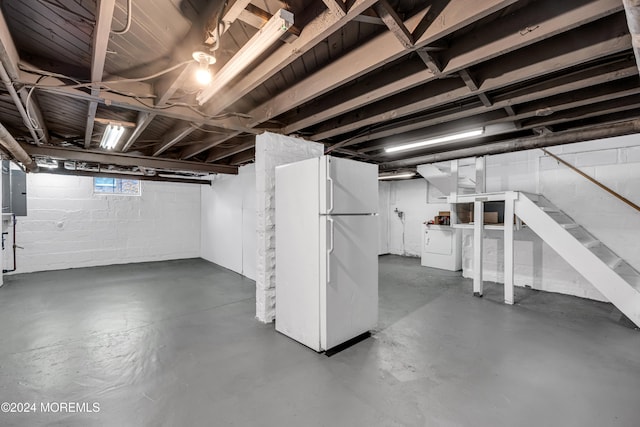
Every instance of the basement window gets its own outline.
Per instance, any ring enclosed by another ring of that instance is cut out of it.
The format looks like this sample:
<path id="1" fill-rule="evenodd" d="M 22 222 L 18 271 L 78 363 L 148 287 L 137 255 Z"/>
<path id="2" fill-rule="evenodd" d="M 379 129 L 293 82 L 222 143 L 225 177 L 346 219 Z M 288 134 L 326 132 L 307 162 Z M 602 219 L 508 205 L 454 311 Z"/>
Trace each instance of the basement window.
<path id="1" fill-rule="evenodd" d="M 110 178 L 98 177 L 94 177 L 94 194 L 107 194 L 128 195 L 132 195 L 136 196 L 140 195 L 140 181 L 131 179 Z"/>

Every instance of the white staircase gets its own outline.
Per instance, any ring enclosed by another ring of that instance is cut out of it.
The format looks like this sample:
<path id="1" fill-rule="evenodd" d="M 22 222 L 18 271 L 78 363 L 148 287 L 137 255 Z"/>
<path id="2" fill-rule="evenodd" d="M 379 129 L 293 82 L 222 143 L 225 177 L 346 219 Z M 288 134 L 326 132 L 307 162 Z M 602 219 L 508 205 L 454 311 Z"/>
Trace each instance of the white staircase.
<path id="1" fill-rule="evenodd" d="M 440 191 L 443 195 L 448 196 L 452 194 L 471 194 L 476 193 L 476 180 L 469 175 L 469 168 L 465 168 L 463 164 L 458 167 L 457 163 L 449 162 L 444 163 L 418 165 L 417 169 L 418 173 L 432 185 Z M 471 171 L 475 174 L 475 170 Z"/>
<path id="2" fill-rule="evenodd" d="M 520 192 L 514 203 L 514 213 L 533 231 L 618 308 L 625 315 L 640 328 L 640 273 L 617 255 L 543 196 Z"/>

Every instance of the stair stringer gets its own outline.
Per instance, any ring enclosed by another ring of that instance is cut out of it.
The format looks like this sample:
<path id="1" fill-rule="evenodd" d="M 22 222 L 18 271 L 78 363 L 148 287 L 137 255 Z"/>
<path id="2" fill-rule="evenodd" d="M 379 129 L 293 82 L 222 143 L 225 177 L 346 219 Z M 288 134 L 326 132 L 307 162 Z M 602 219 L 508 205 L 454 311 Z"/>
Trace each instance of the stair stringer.
<path id="1" fill-rule="evenodd" d="M 535 233 L 600 292 L 623 313 L 640 328 L 640 293 L 612 269 L 559 224 L 522 192 L 514 204 L 514 213 Z"/>

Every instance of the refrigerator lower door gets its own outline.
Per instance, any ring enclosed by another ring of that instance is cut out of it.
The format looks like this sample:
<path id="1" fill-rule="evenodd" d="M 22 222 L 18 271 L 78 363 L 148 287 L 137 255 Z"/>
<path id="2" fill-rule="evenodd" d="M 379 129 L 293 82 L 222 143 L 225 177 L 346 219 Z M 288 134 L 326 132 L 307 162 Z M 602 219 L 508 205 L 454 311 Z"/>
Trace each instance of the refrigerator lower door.
<path id="1" fill-rule="evenodd" d="M 275 255 L 276 309 L 276 330 L 317 351 L 321 351 L 320 344 L 320 320 L 319 305 L 320 284 L 319 280 L 320 272 L 319 248 L 322 244 L 318 231 L 321 218 L 318 214 L 319 195 L 318 184 L 318 160 L 300 162 L 276 168 L 276 218 L 275 237 L 277 242 Z M 267 252 L 267 263 L 270 260 Z"/>
<path id="2" fill-rule="evenodd" d="M 320 235 L 324 237 L 324 254 L 321 253 L 320 285 L 320 338 L 322 350 L 328 350 L 376 327 L 378 315 L 378 229 L 377 216 L 369 215 L 341 215 L 339 216 L 323 216 L 320 222 L 321 231 Z"/>

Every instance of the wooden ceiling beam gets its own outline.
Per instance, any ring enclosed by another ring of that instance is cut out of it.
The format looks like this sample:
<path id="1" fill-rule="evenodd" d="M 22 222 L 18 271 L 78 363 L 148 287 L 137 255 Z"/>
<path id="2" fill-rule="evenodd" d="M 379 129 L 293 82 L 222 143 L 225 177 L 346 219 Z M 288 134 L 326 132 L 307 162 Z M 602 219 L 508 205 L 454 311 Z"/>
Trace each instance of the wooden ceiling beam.
<path id="1" fill-rule="evenodd" d="M 180 123 L 175 126 L 163 137 L 161 142 L 154 147 L 152 156 L 155 158 L 185 138 L 189 135 L 194 132 L 201 123 L 190 123 L 186 124 Z"/>
<path id="2" fill-rule="evenodd" d="M 128 154 L 112 152 L 104 152 L 92 150 L 69 148 L 65 148 L 53 146 L 36 146 L 24 143 L 20 144 L 27 153 L 32 156 L 44 156 L 57 159 L 90 162 L 108 165 L 131 166 L 182 171 L 188 171 L 231 174 L 237 174 L 237 168 L 232 166 L 220 165 L 209 163 L 183 161 L 179 160 L 157 158 L 144 156 L 136 156 Z"/>
<path id="3" fill-rule="evenodd" d="M 622 110 L 630 109 L 622 106 L 624 102 L 614 100 L 624 100 L 634 96 L 640 94 L 640 88 L 635 81 L 628 80 L 608 83 L 593 88 L 589 93 L 583 90 L 571 92 L 549 98 L 541 97 L 538 101 L 525 104 L 516 116 L 508 116 L 501 108 L 488 111 L 482 107 L 470 109 L 452 114 L 445 114 L 424 122 L 425 126 L 416 130 L 406 131 L 401 134 L 403 141 L 426 139 L 440 135 L 444 132 L 440 127 L 447 126 L 446 131 L 452 131 L 467 126 L 471 123 L 488 126 L 507 123 L 518 123 L 517 129 L 530 129 L 570 121 L 577 114 L 582 117 L 585 113 L 583 109 L 588 107 L 590 115 L 594 110 L 592 105 L 597 104 L 609 108 L 613 105 L 621 104 Z M 397 141 L 397 137 L 391 137 L 380 139 L 372 144 L 357 151 L 367 153 L 379 150 Z M 549 111 L 549 116 L 539 118 L 540 111 Z M 505 129 L 504 134 L 513 130 Z"/>
<path id="4" fill-rule="evenodd" d="M 244 151 L 236 154 L 231 157 L 229 161 L 229 164 L 234 165 L 238 165 L 246 163 L 254 159 L 255 157 L 255 148 L 251 148 L 249 149 Z"/>
<path id="5" fill-rule="evenodd" d="M 391 33 L 383 33 L 344 55 L 326 66 L 318 72 L 292 86 L 251 111 L 249 114 L 253 119 L 252 125 L 257 125 L 330 91 L 335 88 L 359 77 L 383 65 L 399 58 L 408 52 L 402 45 L 397 43 L 396 37 Z M 447 2 L 439 12 L 442 24 L 429 26 L 415 45 L 416 48 L 424 47 L 462 27 L 471 23 L 515 2 L 515 0 L 479 0 L 475 2 L 474 7 L 469 7 L 467 2 L 463 0 L 452 0 Z M 415 28 L 429 11 L 428 5 L 424 11 L 408 19 L 405 25 L 409 28 Z"/>
<path id="6" fill-rule="evenodd" d="M 472 46 L 479 45 L 487 45 L 487 49 L 474 49 L 474 56 L 464 53 L 468 66 L 525 47 L 542 39 L 575 27 L 577 23 L 584 23 L 590 19 L 595 20 L 612 10 L 614 0 L 601 0 L 591 3 L 589 11 L 592 18 L 585 17 L 585 10 L 581 8 L 573 9 L 577 0 L 559 3 L 554 0 L 544 0 L 518 10 L 509 16 L 501 19 L 501 25 L 493 25 L 490 32 L 473 32 L 473 36 L 477 39 Z M 331 97 L 331 104 L 323 103 L 329 113 L 325 114 L 313 112 L 313 117 L 309 117 L 303 108 L 297 116 L 297 121 L 288 123 L 284 130 L 286 134 L 354 110 L 372 102 L 388 97 L 403 90 L 400 85 L 394 85 L 391 92 L 385 93 L 381 85 L 376 82 L 375 78 L 371 82 L 364 80 L 368 87 L 380 87 L 371 96 L 367 96 L 366 89 L 356 94 L 350 92 L 348 98 L 342 96 L 342 91 Z M 447 68 L 442 71 L 446 74 L 452 74 L 464 69 L 460 61 L 455 60 L 449 55 L 445 63 Z M 415 78 L 407 81 L 406 89 L 436 79 L 435 75 L 430 72 L 421 82 Z M 464 39 L 460 41 L 454 40 L 455 45 L 444 51 L 463 52 L 464 45 L 468 45 L 472 42 Z M 536 36 L 530 34 L 520 35 L 521 30 L 533 22 L 537 25 Z M 502 43 L 494 43 L 494 38 L 498 38 Z M 457 64 L 454 69 L 450 64 Z M 560 17 L 556 16 L 560 9 Z M 353 55 L 352 62 L 357 59 Z M 362 102 L 354 102 L 355 98 Z M 376 49 L 374 44 L 370 49 Z M 318 109 L 313 105 L 312 109 Z"/>
<path id="7" fill-rule="evenodd" d="M 409 31 L 400 17 L 390 4 L 385 0 L 380 0 L 372 7 L 376 12 L 383 22 L 395 36 L 406 49 L 411 49 L 414 44 L 413 36 Z M 325 0 L 329 2 L 334 0 Z"/>
<path id="8" fill-rule="evenodd" d="M 98 0 L 96 10 L 96 23 L 94 28 L 92 48 L 91 79 L 92 84 L 91 93 L 94 96 L 98 96 L 100 89 L 98 83 L 102 82 L 111 26 L 115 4 L 115 0 Z M 95 116 L 97 109 L 98 101 L 90 101 L 87 113 L 84 144 L 85 148 L 89 148 L 91 144 L 92 140 Z"/>
<path id="9" fill-rule="evenodd" d="M 222 149 L 214 149 L 210 151 L 208 156 L 205 162 L 215 162 L 220 160 L 250 149 L 255 146 L 255 136 L 249 136 L 240 139 L 239 141 L 235 141 L 235 143 L 233 147 Z"/>
<path id="10" fill-rule="evenodd" d="M 217 146 L 239 135 L 241 133 L 239 132 L 223 136 L 217 136 L 202 142 L 198 143 L 191 144 L 184 148 L 180 154 L 180 159 L 187 159 Z"/>
<path id="11" fill-rule="evenodd" d="M 0 60 L 11 81 L 14 82 L 19 78 L 19 70 L 18 66 L 20 58 L 3 14 L 0 10 Z M 50 143 L 50 138 L 49 133 L 40 107 L 36 98 L 33 93 L 29 99 L 27 88 L 22 87 L 17 87 L 16 91 L 25 109 L 35 122 L 35 128 L 39 130 L 41 141 L 36 141 L 37 143 L 41 142 Z"/>
<path id="12" fill-rule="evenodd" d="M 478 92 L 485 92 L 501 88 L 548 74 L 551 70 L 558 71 L 628 49 L 630 37 L 623 27 L 626 23 L 623 15 L 618 14 L 608 18 L 596 32 L 591 26 L 586 26 L 578 32 L 566 33 L 555 38 L 557 49 L 551 49 L 545 45 L 537 44 L 530 47 L 525 55 L 515 55 L 485 67 L 483 81 L 478 84 Z M 318 127 L 311 139 L 317 141 L 336 136 L 370 125 L 386 121 L 393 117 L 401 117 L 423 111 L 429 108 L 469 96 L 468 89 L 447 92 L 436 98 L 425 97 L 425 90 L 435 91 L 445 83 L 440 80 L 437 85 L 425 85 L 423 90 L 406 93 L 401 93 L 339 117 Z"/>
<path id="13" fill-rule="evenodd" d="M 194 72 L 195 64 L 184 67 L 179 73 L 171 73 L 167 77 L 160 79 L 156 85 L 156 106 L 164 106 L 175 93 Z M 158 114 L 146 112 L 141 112 L 138 115 L 136 128 L 119 150 L 124 152 L 128 151 L 135 142 Z M 223 14 L 222 20 L 225 24 L 220 35 L 224 34 L 241 14 L 250 2 L 250 0 L 231 0 L 227 6 Z M 180 52 L 187 50 L 192 46 L 182 46 Z M 176 62 L 184 59 L 183 57 L 178 58 L 174 55 Z"/>
<path id="14" fill-rule="evenodd" d="M 514 109 L 517 105 L 574 91 L 578 91 L 608 82 L 614 81 L 635 75 L 636 69 L 633 60 L 626 61 L 591 67 L 580 70 L 519 89 L 505 93 L 495 97 L 494 109 L 504 108 L 511 117 L 518 115 Z M 350 139 L 344 143 L 340 143 L 341 146 L 348 146 L 362 143 L 421 128 L 447 120 L 446 115 L 457 113 L 457 117 L 471 116 L 488 110 L 482 107 L 470 108 L 463 111 L 456 107 L 452 112 L 445 111 L 440 115 L 438 110 L 419 117 L 392 123 L 376 131 L 369 132 L 365 135 Z M 461 102 L 458 98 L 451 102 Z M 513 110 L 513 114 L 508 112 Z"/>
<path id="15" fill-rule="evenodd" d="M 206 110 L 208 114 L 216 115 L 245 95 L 260 85 L 327 38 L 330 35 L 341 29 L 346 24 L 376 3 L 377 0 L 356 0 L 345 16 L 341 17 L 328 10 L 321 13 L 307 24 L 302 30 L 299 37 L 291 43 L 279 48 L 264 61 L 248 72 L 239 81 L 216 97 L 216 102 L 210 104 Z"/>
<path id="16" fill-rule="evenodd" d="M 178 106 L 165 107 L 161 109 L 156 109 L 155 106 L 138 101 L 131 97 L 112 92 L 102 91 L 96 96 L 77 89 L 68 87 L 65 82 L 53 77 L 48 77 L 42 85 L 38 85 L 38 90 L 82 100 L 89 101 L 96 101 L 101 104 L 145 113 L 144 112 L 172 118 L 194 122 L 201 122 L 206 125 L 214 126 L 232 131 L 239 131 L 253 133 L 260 133 L 261 131 L 247 126 L 248 120 L 240 117 L 231 117 L 222 119 L 208 118 L 186 107 Z M 20 71 L 20 82 L 30 86 L 35 85 L 38 79 L 38 75 Z"/>

